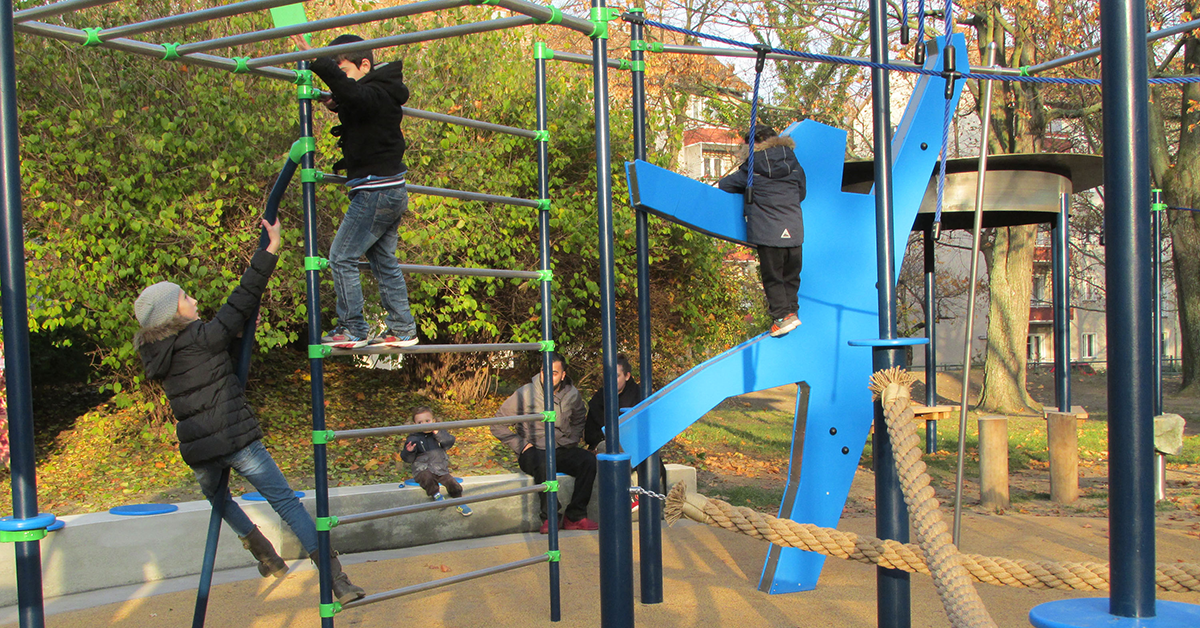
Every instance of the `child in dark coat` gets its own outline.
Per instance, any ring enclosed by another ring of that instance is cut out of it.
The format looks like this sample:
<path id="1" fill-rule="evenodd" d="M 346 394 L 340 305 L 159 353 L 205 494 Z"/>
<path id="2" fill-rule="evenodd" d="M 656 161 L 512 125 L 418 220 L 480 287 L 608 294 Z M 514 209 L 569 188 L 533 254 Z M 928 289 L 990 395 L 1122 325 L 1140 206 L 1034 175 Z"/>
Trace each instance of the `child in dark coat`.
<path id="1" fill-rule="evenodd" d="M 754 176 L 750 185 L 752 197 L 744 206 L 747 225 L 747 241 L 757 246 L 760 264 L 760 272 L 768 304 L 768 311 L 773 320 L 769 333 L 774 337 L 783 336 L 801 324 L 798 315 L 798 293 L 802 263 L 802 247 L 804 232 L 801 204 L 807 194 L 805 174 L 794 153 L 795 143 L 791 138 L 778 136 L 769 126 L 758 126 L 755 132 Z M 748 159 L 733 173 L 721 179 L 717 185 L 723 192 L 746 193 L 749 169 Z"/>
<path id="2" fill-rule="evenodd" d="M 430 432 L 414 433 L 409 436 L 401 453 L 401 460 L 411 464 L 415 479 L 432 499 L 442 500 L 439 483 L 445 486 L 451 498 L 462 497 L 463 488 L 450 472 L 448 455 L 445 451 L 455 445 L 455 436 L 444 430 L 437 430 Z M 414 410 L 413 419 L 416 424 L 431 424 L 435 421 L 432 409 L 422 405 Z M 473 513 L 468 506 L 458 506 L 458 511 L 464 516 L 469 516 Z"/>
<path id="3" fill-rule="evenodd" d="M 261 441 L 263 433 L 242 389 L 229 348 L 251 316 L 255 315 L 270 276 L 275 267 L 281 239 L 279 222 L 272 224 L 262 221 L 270 242 L 266 249 L 255 253 L 238 286 L 210 322 L 200 321 L 196 301 L 174 283 L 163 281 L 144 289 L 133 306 L 140 328 L 134 340 L 149 380 L 161 380 L 175 417 L 181 456 L 194 472 L 202 490 L 212 504 L 224 503 L 224 521 L 235 531 L 258 562 L 260 575 L 282 578 L 289 569 L 268 540 L 233 499 L 228 488 L 217 494 L 223 470 L 234 469 L 253 485 L 294 532 L 311 558 L 316 561 L 318 547 L 316 527 Z M 335 556 L 331 558 L 334 594 L 344 603 L 364 596 L 363 589 L 352 584 Z"/>

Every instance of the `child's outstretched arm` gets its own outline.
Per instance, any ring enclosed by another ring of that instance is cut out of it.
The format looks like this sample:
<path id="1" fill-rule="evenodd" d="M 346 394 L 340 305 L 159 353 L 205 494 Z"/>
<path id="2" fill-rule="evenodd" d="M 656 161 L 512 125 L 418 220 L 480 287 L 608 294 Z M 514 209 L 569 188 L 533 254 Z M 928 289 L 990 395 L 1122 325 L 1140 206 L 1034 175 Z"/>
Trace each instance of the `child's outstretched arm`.
<path id="1" fill-rule="evenodd" d="M 227 301 L 218 311 L 215 317 L 201 326 L 198 337 L 199 342 L 211 347 L 223 347 L 228 345 L 242 330 L 246 321 L 256 313 L 263 293 L 278 260 L 277 253 L 281 245 L 281 224 L 278 219 L 272 224 L 264 220 L 260 221 L 268 236 L 268 245 L 266 249 L 256 252 L 252 258 L 238 285 L 233 291 Z"/>

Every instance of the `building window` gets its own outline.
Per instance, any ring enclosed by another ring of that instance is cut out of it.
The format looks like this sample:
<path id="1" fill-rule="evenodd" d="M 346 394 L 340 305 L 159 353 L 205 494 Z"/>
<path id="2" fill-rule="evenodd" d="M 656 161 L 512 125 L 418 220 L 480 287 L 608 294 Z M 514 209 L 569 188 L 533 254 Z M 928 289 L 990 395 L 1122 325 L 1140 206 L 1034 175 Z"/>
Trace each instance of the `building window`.
<path id="1" fill-rule="evenodd" d="M 1029 363 L 1036 364 L 1042 362 L 1042 335 L 1028 335 L 1027 344 L 1027 360 Z"/>
<path id="2" fill-rule="evenodd" d="M 1032 291 L 1032 299 L 1035 303 L 1040 305 L 1046 301 L 1046 285 L 1047 283 L 1045 275 L 1038 275 L 1033 277 Z"/>
<path id="3" fill-rule="evenodd" d="M 1096 334 L 1092 333 L 1085 333 L 1082 337 L 1081 357 L 1087 359 L 1096 358 Z"/>

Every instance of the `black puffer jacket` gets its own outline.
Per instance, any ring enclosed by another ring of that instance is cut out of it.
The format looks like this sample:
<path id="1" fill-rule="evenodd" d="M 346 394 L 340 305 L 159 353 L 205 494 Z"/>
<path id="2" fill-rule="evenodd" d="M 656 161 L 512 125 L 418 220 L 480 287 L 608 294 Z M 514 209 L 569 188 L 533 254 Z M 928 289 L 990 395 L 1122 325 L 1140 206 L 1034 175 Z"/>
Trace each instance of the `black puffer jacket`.
<path id="1" fill-rule="evenodd" d="M 779 247 L 794 247 L 803 244 L 804 233 L 801 203 L 806 196 L 806 177 L 794 154 L 795 143 L 791 138 L 776 136 L 755 144 L 753 201 L 744 208 L 747 225 L 747 241 L 752 244 Z M 744 161 L 738 170 L 720 180 L 717 185 L 723 192 L 744 193 L 748 177 L 748 162 Z"/>
<path id="2" fill-rule="evenodd" d="M 333 165 L 334 170 L 345 169 L 350 180 L 370 175 L 391 176 L 406 171 L 404 160 L 406 143 L 400 127 L 403 116 L 402 106 L 409 99 L 409 91 L 403 81 L 402 62 L 398 60 L 378 65 L 357 81 L 348 77 L 332 59 L 322 57 L 312 62 L 310 67 L 328 86 L 336 103 L 336 110 L 341 124 L 331 129 L 331 133 L 340 137 L 338 144 L 342 149 L 344 158 Z"/>
<path id="3" fill-rule="evenodd" d="M 234 363 L 229 351 L 232 342 L 256 309 L 277 261 L 277 256 L 260 250 L 254 256 L 239 285 L 211 321 L 177 319 L 162 326 L 140 331 L 135 339 L 147 376 L 152 380 L 161 380 L 177 421 L 176 429 L 182 457 L 190 467 L 237 451 L 262 438 L 262 430 L 247 401 L 234 369 Z"/>

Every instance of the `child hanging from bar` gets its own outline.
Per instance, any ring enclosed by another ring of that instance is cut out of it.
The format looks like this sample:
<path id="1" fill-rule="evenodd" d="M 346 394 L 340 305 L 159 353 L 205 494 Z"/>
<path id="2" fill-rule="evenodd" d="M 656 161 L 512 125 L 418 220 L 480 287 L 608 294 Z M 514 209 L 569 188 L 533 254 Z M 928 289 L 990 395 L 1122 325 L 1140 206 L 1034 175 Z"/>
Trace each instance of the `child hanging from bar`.
<path id="1" fill-rule="evenodd" d="M 344 155 L 331 169 L 346 171 L 346 185 L 350 204 L 330 247 L 329 265 L 336 296 L 337 327 L 321 337 L 324 345 L 346 350 L 371 345 L 387 347 L 408 347 L 418 344 L 416 324 L 411 312 L 406 284 L 395 255 L 398 241 L 398 226 L 408 207 L 405 155 L 406 143 L 400 127 L 409 91 L 403 80 L 402 61 L 375 64 L 373 50 L 367 49 L 314 59 L 310 68 L 329 88 L 333 98 L 324 104 L 337 113 L 340 124 L 330 129 Z M 358 260 L 365 255 L 377 282 L 382 303 L 387 312 L 385 333 L 372 339 L 363 312 L 364 302 Z M 363 41 L 362 37 L 346 33 L 329 42 L 331 47 Z M 299 34 L 291 39 L 304 51 L 312 46 Z"/>
<path id="2" fill-rule="evenodd" d="M 316 526 L 261 441 L 263 434 L 236 372 L 229 345 L 242 333 L 245 323 L 257 312 L 263 292 L 276 265 L 281 241 L 281 224 L 261 221 L 269 240 L 267 248 L 255 253 L 239 284 L 210 322 L 199 319 L 197 301 L 176 284 L 165 280 L 143 289 L 133 307 L 140 328 L 133 340 L 149 380 L 160 380 L 175 416 L 181 457 L 192 469 L 206 498 L 215 505 L 223 502 L 223 519 L 236 533 L 257 561 L 260 575 L 283 578 L 289 569 L 267 538 L 236 503 L 227 488 L 218 495 L 222 473 L 231 468 L 248 480 L 295 533 L 311 559 L 317 561 L 318 542 Z M 364 590 L 350 582 L 335 554 L 331 559 L 334 595 L 343 603 L 364 597 Z"/>
<path id="3" fill-rule="evenodd" d="M 768 311 L 773 321 L 769 331 L 772 338 L 785 335 L 800 325 L 798 314 L 798 292 L 802 267 L 802 247 L 804 232 L 801 204 L 806 196 L 806 181 L 805 174 L 794 153 L 795 143 L 790 137 L 780 137 L 770 126 L 758 125 L 754 133 L 754 175 L 750 184 L 752 189 L 744 207 L 748 242 L 757 246 L 760 264 L 760 273 L 768 304 Z M 746 194 L 748 177 L 748 158 L 736 171 L 719 180 L 718 186 L 722 191 Z M 744 139 L 749 144 L 749 132 Z"/>
<path id="4" fill-rule="evenodd" d="M 463 488 L 450 472 L 450 462 L 446 450 L 454 446 L 456 438 L 446 430 L 410 434 L 400 454 L 404 462 L 411 464 L 415 479 L 432 499 L 442 501 L 439 483 L 445 487 L 451 498 L 462 497 Z M 436 422 L 432 409 L 426 406 L 420 406 L 413 411 L 413 419 L 416 424 L 430 424 Z M 469 516 L 473 513 L 469 507 L 462 505 L 456 508 L 462 516 Z"/>

